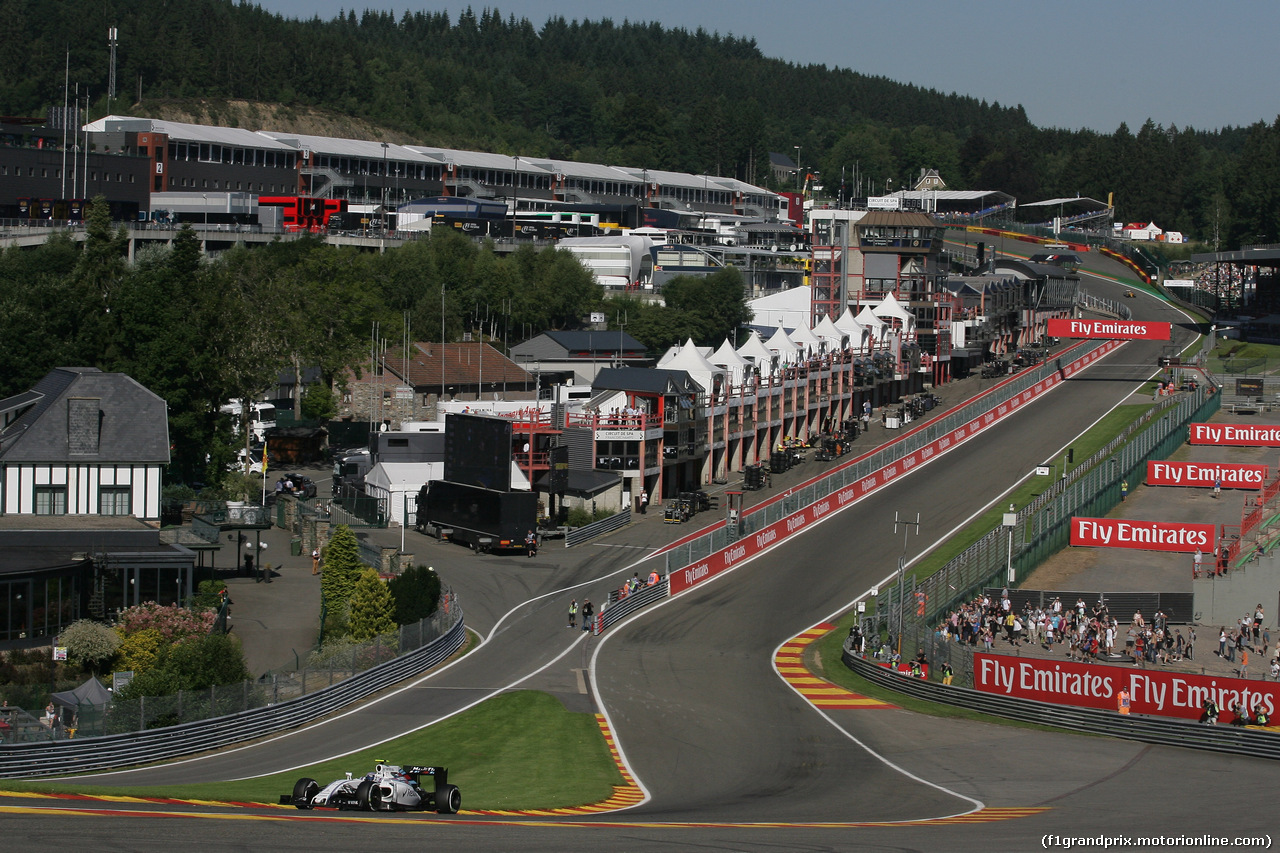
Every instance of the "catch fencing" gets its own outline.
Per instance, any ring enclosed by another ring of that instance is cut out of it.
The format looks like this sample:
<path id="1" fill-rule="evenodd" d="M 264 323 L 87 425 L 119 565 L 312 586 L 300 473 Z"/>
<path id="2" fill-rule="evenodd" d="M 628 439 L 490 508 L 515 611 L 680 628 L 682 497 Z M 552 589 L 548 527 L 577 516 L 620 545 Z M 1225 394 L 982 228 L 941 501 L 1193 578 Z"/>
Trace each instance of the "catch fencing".
<path id="1" fill-rule="evenodd" d="M 880 591 L 875 616 L 868 626 L 874 636 L 882 630 L 901 637 L 903 658 L 912 656 L 932 634 L 932 627 L 945 613 L 989 586 L 1014 586 L 1039 564 L 1068 545 L 1072 516 L 1105 517 L 1121 500 L 1121 484 L 1127 480 L 1131 487 L 1145 480 L 1147 459 L 1165 459 L 1186 441 L 1189 423 L 1207 421 L 1218 409 L 1222 398 L 1210 388 L 1202 388 L 1171 398 L 1165 398 L 1121 434 L 1016 514 L 1017 524 L 1011 528 L 997 526 L 938 571 L 923 579 L 910 575 Z"/>

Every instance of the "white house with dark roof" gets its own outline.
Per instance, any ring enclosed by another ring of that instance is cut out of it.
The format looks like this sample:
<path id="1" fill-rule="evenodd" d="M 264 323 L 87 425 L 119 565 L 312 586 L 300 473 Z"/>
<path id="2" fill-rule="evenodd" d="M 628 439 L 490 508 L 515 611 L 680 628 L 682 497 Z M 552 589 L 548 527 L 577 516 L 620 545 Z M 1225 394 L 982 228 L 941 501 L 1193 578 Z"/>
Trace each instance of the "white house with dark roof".
<path id="1" fill-rule="evenodd" d="M 32 390 L 0 401 L 0 515 L 47 515 L 132 516 L 150 521 L 160 519 L 162 473 L 170 458 L 166 402 L 128 376 L 87 367 L 64 367 L 51 370 Z"/>

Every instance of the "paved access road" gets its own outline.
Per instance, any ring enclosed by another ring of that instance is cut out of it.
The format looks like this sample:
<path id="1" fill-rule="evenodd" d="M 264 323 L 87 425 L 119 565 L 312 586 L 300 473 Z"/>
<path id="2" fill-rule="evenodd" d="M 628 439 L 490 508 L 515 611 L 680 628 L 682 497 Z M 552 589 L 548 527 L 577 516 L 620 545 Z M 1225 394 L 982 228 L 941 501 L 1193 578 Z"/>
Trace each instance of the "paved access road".
<path id="1" fill-rule="evenodd" d="M 486 644 L 441 673 L 340 719 L 247 749 L 233 750 L 199 761 L 116 776 L 122 783 L 153 784 L 274 772 L 372 743 L 429 721 L 510 684 L 545 689 L 580 703 L 574 670 L 586 666 L 631 768 L 653 798 L 628 812 L 533 828 L 518 822 L 421 817 L 382 819 L 296 813 L 177 809 L 218 815 L 216 820 L 121 817 L 106 823 L 42 813 L 5 815 L 6 834 L 20 850 L 77 837 L 105 849 L 168 850 L 179 844 L 290 850 L 415 843 L 483 850 L 836 849 L 1021 850 L 1039 845 L 1042 834 L 1239 834 L 1271 826 L 1263 797 L 1280 778 L 1280 768 L 1270 763 L 1129 743 L 922 717 L 897 710 L 817 712 L 797 697 L 772 669 L 773 653 L 782 642 L 835 612 L 892 571 L 903 543 L 892 531 L 893 511 L 921 512 L 925 535 L 908 542 L 911 557 L 941 538 L 1062 447 L 1151 373 L 1160 344 L 1133 343 L 1004 423 L 801 535 L 796 541 L 590 641 L 563 628 L 563 606 L 572 595 L 596 597 L 636 569 L 629 565 L 661 528 L 646 524 L 576 553 L 545 549 L 537 560 L 473 558 L 446 578 L 462 592 L 469 623 L 486 635 Z M 1133 307 L 1145 318 L 1169 311 L 1142 297 Z M 1223 787 L 1238 789 L 1240 801 L 1223 807 Z M 907 825 L 865 826 L 881 821 L 914 821 Z"/>

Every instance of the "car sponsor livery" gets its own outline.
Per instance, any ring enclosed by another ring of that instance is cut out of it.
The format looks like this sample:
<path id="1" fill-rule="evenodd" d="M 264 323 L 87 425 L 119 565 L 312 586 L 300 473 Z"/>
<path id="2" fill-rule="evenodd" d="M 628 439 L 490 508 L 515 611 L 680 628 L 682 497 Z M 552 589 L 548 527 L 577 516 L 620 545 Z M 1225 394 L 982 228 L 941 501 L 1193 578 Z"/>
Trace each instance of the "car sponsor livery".
<path id="1" fill-rule="evenodd" d="M 1195 445 L 1264 446 L 1280 446 L 1280 427 L 1201 423 L 1189 425 L 1189 443 Z"/>
<path id="2" fill-rule="evenodd" d="M 1179 522 L 1165 522 L 1073 517 L 1071 524 L 1070 546 L 1123 548 L 1177 552 L 1209 551 L 1215 546 L 1215 526 L 1210 524 Z"/>
<path id="3" fill-rule="evenodd" d="M 1224 464 L 1160 461 L 1148 460 L 1146 485 L 1181 486 L 1209 488 L 1219 482 L 1223 488 L 1245 489 L 1261 489 L 1269 474 L 1269 467 L 1265 465 L 1247 464 Z"/>
<path id="4" fill-rule="evenodd" d="M 980 653 L 974 655 L 974 688 L 982 692 L 1061 705 L 1116 711 L 1118 691 L 1123 687 L 1130 695 L 1132 713 L 1198 720 L 1206 699 L 1212 699 L 1223 712 L 1222 722 L 1231 722 L 1229 710 L 1236 703 L 1250 710 L 1260 707 L 1273 717 L 1280 705 L 1280 684 L 1226 677 L 1216 677 L 1156 670 L 1132 670 L 1116 666 L 1033 659 Z"/>
<path id="5" fill-rule="evenodd" d="M 447 783 L 447 768 L 423 765 L 400 766 L 378 762 L 373 771 L 360 778 L 353 778 L 350 773 L 322 788 L 314 779 L 304 777 L 298 780 L 291 795 L 281 795 L 281 805 L 292 805 L 299 809 L 326 808 L 374 811 L 421 811 L 434 810 L 441 814 L 455 814 L 460 810 L 461 798 L 458 788 Z M 422 786 L 422 776 L 433 780 L 433 789 Z"/>
<path id="6" fill-rule="evenodd" d="M 1046 334 L 1051 337 L 1093 339 L 1148 340 L 1171 340 L 1171 322 L 1152 322 L 1076 319 L 1066 319 L 1058 318 L 1046 320 Z"/>

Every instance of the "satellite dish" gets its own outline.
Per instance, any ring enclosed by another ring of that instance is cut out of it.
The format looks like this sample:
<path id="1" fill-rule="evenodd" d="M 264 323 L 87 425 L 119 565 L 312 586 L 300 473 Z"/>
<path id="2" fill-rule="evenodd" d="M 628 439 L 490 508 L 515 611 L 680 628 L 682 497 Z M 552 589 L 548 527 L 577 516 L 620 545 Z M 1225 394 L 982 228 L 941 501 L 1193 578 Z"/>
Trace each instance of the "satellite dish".
<path id="1" fill-rule="evenodd" d="M 794 252 L 798 251 L 798 245 L 794 243 L 790 245 L 790 251 L 794 253 Z"/>
<path id="2" fill-rule="evenodd" d="M 771 244 L 770 249 L 771 252 L 775 252 L 775 254 L 778 250 L 778 246 L 775 242 L 775 244 Z"/>

